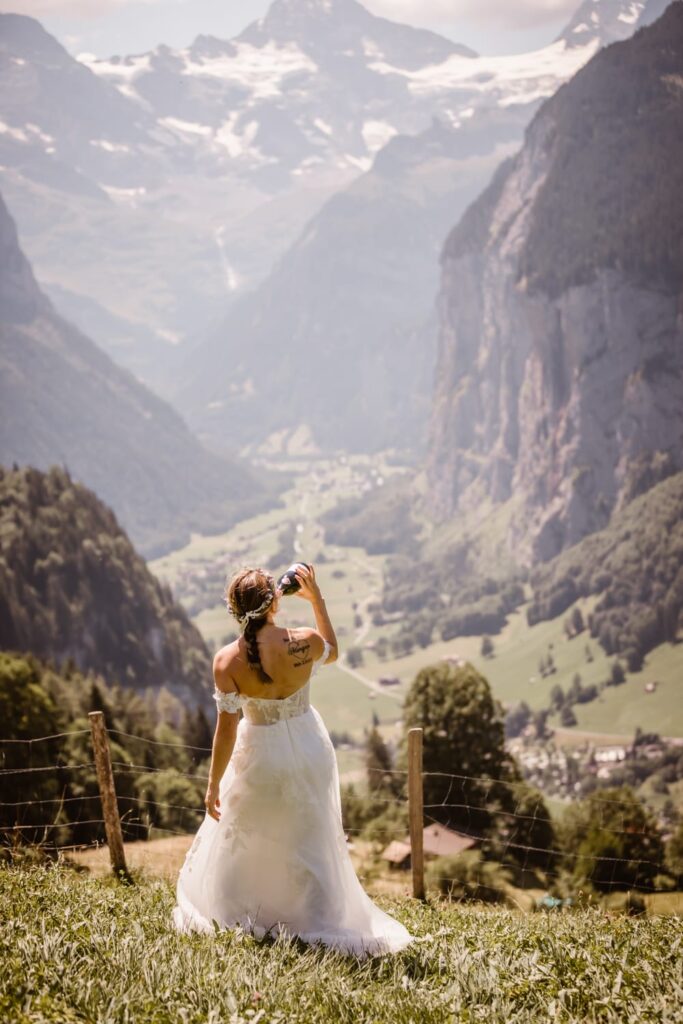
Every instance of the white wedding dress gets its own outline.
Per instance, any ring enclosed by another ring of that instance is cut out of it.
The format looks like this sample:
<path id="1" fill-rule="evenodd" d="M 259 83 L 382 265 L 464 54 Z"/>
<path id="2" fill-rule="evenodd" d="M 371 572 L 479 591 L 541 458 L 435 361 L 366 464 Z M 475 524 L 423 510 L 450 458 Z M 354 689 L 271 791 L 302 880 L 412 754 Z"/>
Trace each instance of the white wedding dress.
<path id="1" fill-rule="evenodd" d="M 282 934 L 362 956 L 398 951 L 414 940 L 405 927 L 374 904 L 363 889 L 355 873 L 347 848 L 342 823 L 338 773 L 334 749 L 322 719 L 310 702 L 310 680 L 329 655 L 327 642 L 322 655 L 314 664 L 307 684 L 285 699 L 266 699 L 214 692 L 219 711 L 243 712 L 232 757 L 220 785 L 220 822 L 206 814 L 178 876 L 173 920 L 177 930 L 213 932 L 215 921 L 219 927 L 240 927 L 258 936 Z"/>

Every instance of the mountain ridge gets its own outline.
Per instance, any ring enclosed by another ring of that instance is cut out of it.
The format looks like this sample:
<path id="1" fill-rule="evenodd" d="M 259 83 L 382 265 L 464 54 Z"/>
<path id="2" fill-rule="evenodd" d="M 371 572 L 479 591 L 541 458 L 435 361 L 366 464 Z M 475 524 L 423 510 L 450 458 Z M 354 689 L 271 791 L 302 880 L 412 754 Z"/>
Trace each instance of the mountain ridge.
<path id="1" fill-rule="evenodd" d="M 219 530 L 244 511 L 270 503 L 267 474 L 257 478 L 245 465 L 209 454 L 189 431 L 179 414 L 112 361 L 103 351 L 59 316 L 37 285 L 30 266 L 19 246 L 15 226 L 0 196 L 0 297 L 7 298 L 0 312 L 0 365 L 3 371 L 0 392 L 0 462 L 16 462 L 44 469 L 55 463 L 67 464 L 73 473 L 113 506 L 122 522 L 149 554 L 176 546 L 189 536 L 190 527 Z"/>

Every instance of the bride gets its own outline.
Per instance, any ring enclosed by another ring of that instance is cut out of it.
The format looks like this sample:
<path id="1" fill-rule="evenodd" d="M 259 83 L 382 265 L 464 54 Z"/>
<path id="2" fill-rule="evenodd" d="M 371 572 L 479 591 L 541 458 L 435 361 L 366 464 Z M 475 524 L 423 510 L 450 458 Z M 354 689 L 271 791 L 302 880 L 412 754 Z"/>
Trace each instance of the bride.
<path id="1" fill-rule="evenodd" d="M 281 596 L 271 575 L 260 569 L 243 569 L 230 580 L 226 595 L 229 608 L 242 627 L 242 637 L 221 649 L 214 658 L 214 696 L 218 711 L 205 803 L 206 813 L 178 876 L 173 921 L 179 931 L 214 931 L 214 921 L 221 927 L 241 927 L 258 936 L 282 934 L 359 955 L 396 952 L 414 939 L 401 924 L 377 907 L 363 890 L 351 864 L 342 824 L 338 773 L 333 746 L 319 713 L 309 703 L 310 680 L 320 667 L 337 659 L 336 637 L 312 567 L 297 566 L 297 596 L 312 603 L 317 628 L 279 628 L 275 620 Z"/>

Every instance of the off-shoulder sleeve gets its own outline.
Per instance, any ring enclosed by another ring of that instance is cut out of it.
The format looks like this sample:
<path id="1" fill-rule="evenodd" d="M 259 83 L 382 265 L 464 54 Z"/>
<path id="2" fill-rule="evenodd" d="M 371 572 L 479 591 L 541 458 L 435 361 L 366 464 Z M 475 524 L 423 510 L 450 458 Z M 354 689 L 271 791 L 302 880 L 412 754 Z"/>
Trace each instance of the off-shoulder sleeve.
<path id="1" fill-rule="evenodd" d="M 215 686 L 213 696 L 219 712 L 239 713 L 242 703 L 242 697 L 239 693 L 235 692 L 226 693 L 219 690 Z"/>
<path id="2" fill-rule="evenodd" d="M 318 670 L 324 666 L 327 659 L 332 648 L 332 645 L 323 638 L 324 648 L 320 657 L 314 661 L 311 672 L 312 677 Z"/>

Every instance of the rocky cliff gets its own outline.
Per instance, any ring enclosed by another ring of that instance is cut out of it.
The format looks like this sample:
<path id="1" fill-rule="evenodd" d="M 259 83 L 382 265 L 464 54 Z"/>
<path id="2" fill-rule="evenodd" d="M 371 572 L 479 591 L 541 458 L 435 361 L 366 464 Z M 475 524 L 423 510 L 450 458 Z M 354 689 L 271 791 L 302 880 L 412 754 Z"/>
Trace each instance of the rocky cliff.
<path id="1" fill-rule="evenodd" d="M 445 244 L 439 305 L 441 325 L 428 473 L 438 518 L 445 519 L 487 500 L 510 503 L 509 542 L 523 560 L 545 560 L 606 524 L 613 510 L 683 464 L 683 18 L 683 2 L 676 0 L 654 24 L 600 52 L 544 105 L 527 130 L 523 149 L 500 167 L 486 192 L 469 208 Z"/>

